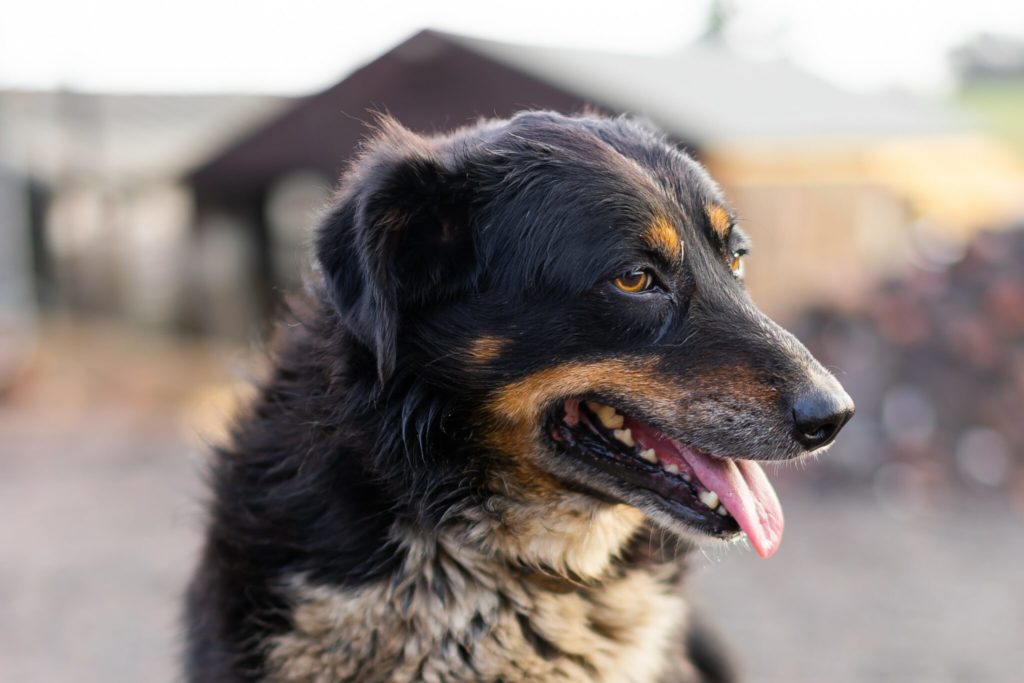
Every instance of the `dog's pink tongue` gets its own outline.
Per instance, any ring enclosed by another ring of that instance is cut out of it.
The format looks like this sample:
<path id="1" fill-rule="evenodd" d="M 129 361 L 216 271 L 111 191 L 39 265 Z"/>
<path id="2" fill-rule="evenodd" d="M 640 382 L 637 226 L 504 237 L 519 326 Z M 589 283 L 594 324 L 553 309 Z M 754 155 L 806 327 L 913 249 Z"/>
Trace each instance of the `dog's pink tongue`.
<path id="1" fill-rule="evenodd" d="M 681 453 L 705 487 L 717 493 L 721 502 L 747 535 L 758 554 L 766 559 L 775 553 L 780 544 L 783 532 L 784 518 L 778 496 L 764 472 L 758 464 L 750 460 L 714 458 L 682 446 Z"/>

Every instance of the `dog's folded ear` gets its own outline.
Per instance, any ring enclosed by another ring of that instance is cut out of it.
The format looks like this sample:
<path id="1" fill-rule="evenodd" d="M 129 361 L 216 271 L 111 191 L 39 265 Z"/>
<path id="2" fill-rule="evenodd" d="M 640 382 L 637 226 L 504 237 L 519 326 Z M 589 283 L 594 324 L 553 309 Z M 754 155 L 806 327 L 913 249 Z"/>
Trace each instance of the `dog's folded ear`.
<path id="1" fill-rule="evenodd" d="M 396 361 L 396 345 L 403 312 L 449 295 L 465 282 L 473 263 L 465 175 L 458 173 L 451 155 L 441 153 L 430 140 L 420 137 L 386 117 L 378 122 L 379 131 L 343 178 L 335 203 L 321 222 L 316 237 L 316 256 L 331 298 L 344 324 L 355 338 L 375 353 L 379 378 L 384 382 L 393 372 Z"/>

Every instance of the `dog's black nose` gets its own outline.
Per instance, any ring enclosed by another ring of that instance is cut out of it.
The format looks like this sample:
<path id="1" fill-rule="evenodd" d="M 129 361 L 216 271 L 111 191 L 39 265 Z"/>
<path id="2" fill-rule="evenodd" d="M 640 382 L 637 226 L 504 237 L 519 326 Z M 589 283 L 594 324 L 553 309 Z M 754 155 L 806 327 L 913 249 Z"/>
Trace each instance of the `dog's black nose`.
<path id="1" fill-rule="evenodd" d="M 801 392 L 793 402 L 792 413 L 796 440 L 808 450 L 813 450 L 831 443 L 842 428 L 854 414 L 855 407 L 851 397 L 832 379 L 831 386 L 815 386 Z"/>

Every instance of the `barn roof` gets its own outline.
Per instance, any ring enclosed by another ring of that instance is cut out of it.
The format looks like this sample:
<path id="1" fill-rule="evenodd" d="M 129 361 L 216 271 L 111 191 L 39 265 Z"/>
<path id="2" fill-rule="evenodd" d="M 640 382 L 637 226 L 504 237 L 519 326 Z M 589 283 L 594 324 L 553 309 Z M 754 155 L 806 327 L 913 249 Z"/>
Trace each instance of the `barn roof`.
<path id="1" fill-rule="evenodd" d="M 754 61 L 737 55 L 718 41 L 704 40 L 664 56 L 634 55 L 511 44 L 428 30 L 418 33 L 321 93 L 300 100 L 264 125 L 250 129 L 187 175 L 197 192 L 217 195 L 263 187 L 287 170 L 312 169 L 334 178 L 367 130 L 372 110 L 388 111 L 411 129 L 428 132 L 447 129 L 483 116 L 505 116 L 524 108 L 538 107 L 570 112 L 592 105 L 610 112 L 626 112 L 650 119 L 692 149 L 724 141 L 805 139 L 856 139 L 899 135 L 948 133 L 968 126 L 952 109 L 894 94 L 857 94 L 844 91 L 784 61 Z"/>
<path id="2" fill-rule="evenodd" d="M 568 111 L 580 110 L 589 101 L 517 69 L 496 61 L 432 30 L 420 32 L 326 90 L 298 101 L 264 125 L 247 131 L 187 176 L 199 195 L 241 192 L 264 186 L 287 170 L 315 170 L 335 178 L 361 138 L 365 137 L 374 110 L 389 112 L 409 128 L 423 132 L 440 131 L 486 116 L 506 116 L 525 108 L 537 107 Z"/>
<path id="3" fill-rule="evenodd" d="M 717 39 L 701 40 L 664 55 L 617 54 L 593 51 L 517 45 L 442 33 L 449 40 L 588 99 L 598 100 L 613 108 L 648 117 L 676 135 L 705 144 L 723 140 L 807 138 L 812 137 L 849 138 L 894 135 L 942 133 L 966 127 L 966 122 L 951 108 L 897 93 L 863 94 L 843 90 L 783 60 L 755 60 L 741 56 Z"/>

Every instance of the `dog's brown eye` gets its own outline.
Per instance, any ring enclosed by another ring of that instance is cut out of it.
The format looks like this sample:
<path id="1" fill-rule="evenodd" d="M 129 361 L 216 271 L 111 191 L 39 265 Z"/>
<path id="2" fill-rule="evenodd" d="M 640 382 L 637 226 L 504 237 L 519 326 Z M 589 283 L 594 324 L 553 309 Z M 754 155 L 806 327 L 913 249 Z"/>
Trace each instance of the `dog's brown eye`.
<path id="1" fill-rule="evenodd" d="M 743 254 L 740 252 L 733 252 L 730 268 L 734 275 L 738 277 L 742 276 L 744 267 L 743 260 Z"/>
<path id="2" fill-rule="evenodd" d="M 617 277 L 612 283 L 623 292 L 632 293 L 638 293 L 650 289 L 653 284 L 653 279 L 649 272 L 640 270 L 642 271 L 634 271 Z"/>

